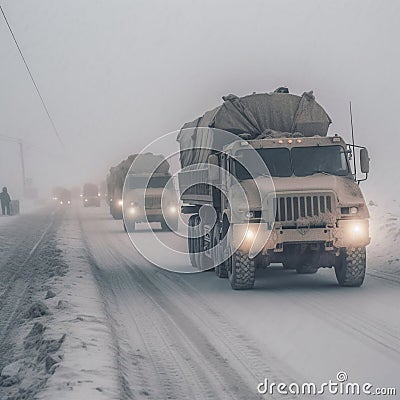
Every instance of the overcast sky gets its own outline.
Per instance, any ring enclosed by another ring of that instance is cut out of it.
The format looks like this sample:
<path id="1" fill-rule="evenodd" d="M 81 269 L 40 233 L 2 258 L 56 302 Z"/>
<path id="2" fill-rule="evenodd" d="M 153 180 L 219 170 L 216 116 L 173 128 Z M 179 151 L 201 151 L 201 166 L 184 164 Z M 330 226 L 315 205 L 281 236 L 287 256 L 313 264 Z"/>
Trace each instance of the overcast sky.
<path id="1" fill-rule="evenodd" d="M 398 186 L 399 148 L 399 116 L 400 60 L 398 39 L 400 35 L 400 1 L 390 1 L 298 1 L 222 1 L 214 0 L 150 1 L 89 1 L 35 1 L 3 0 L 2 5 L 65 144 L 65 152 L 58 142 L 4 22 L 0 18 L 0 134 L 23 138 L 26 150 L 27 175 L 43 190 L 57 184 L 69 186 L 104 179 L 109 167 L 161 135 L 173 130 L 219 104 L 223 95 L 270 91 L 285 84 L 293 94 L 313 90 L 317 99 L 327 110 L 333 121 L 330 131 L 350 138 L 348 107 L 352 99 L 357 142 L 368 146 L 371 154 L 371 179 L 365 186 L 368 196 L 380 198 L 379 192 L 394 194 Z M 16 144 L 0 141 L 0 185 L 8 185 L 16 194 L 20 188 L 20 174 Z"/>

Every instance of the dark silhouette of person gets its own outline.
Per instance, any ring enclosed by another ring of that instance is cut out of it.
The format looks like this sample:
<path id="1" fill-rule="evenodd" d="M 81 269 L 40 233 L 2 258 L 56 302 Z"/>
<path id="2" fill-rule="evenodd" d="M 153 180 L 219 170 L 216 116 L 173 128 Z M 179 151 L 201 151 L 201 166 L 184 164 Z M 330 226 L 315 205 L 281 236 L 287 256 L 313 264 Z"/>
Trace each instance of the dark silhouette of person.
<path id="1" fill-rule="evenodd" d="M 0 194 L 0 200 L 2 212 L 2 215 L 10 215 L 10 205 L 11 199 L 9 194 L 7 190 L 7 187 L 3 187 L 2 191 Z"/>

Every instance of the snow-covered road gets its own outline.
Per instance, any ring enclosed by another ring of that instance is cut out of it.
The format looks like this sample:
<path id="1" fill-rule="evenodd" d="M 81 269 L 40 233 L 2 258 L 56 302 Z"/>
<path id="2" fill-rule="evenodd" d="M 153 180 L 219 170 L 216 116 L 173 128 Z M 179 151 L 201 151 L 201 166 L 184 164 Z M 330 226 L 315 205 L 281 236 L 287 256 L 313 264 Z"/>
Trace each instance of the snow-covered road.
<path id="1" fill-rule="evenodd" d="M 48 305 L 52 317 L 44 315 L 34 319 L 50 325 L 55 338 L 66 332 L 60 351 L 59 367 L 41 378 L 43 383 L 38 390 L 41 398 L 195 399 L 246 399 L 267 398 L 257 394 L 257 385 L 266 378 L 271 382 L 313 382 L 317 384 L 334 380 L 339 370 L 347 373 L 349 381 L 359 383 L 370 382 L 375 387 L 393 387 L 398 386 L 400 365 L 400 285 L 398 276 L 393 275 L 396 268 L 384 272 L 374 264 L 376 256 L 371 257 L 365 284 L 360 288 L 339 288 L 332 270 L 321 270 L 315 275 L 300 275 L 277 266 L 259 272 L 254 291 L 233 292 L 226 280 L 216 278 L 213 272 L 186 275 L 168 272 L 151 265 L 135 249 L 122 229 L 122 222 L 110 219 L 105 208 L 95 209 L 71 209 L 60 217 L 57 245 L 70 272 L 46 284 L 55 291 L 57 301 Z M 0 356 L 0 369 L 12 361 L 24 359 L 24 372 L 29 371 L 26 350 L 22 350 L 13 356 L 9 345 L 13 339 L 8 337 L 7 358 Z M 17 393 L 11 386 L 0 387 L 0 397 Z M 41 230 L 45 229 L 50 221 L 41 221 Z M 15 250 L 19 244 L 15 227 Z M 0 273 L 6 268 L 2 261 Z M 2 308 L 1 319 L 6 317 Z"/>

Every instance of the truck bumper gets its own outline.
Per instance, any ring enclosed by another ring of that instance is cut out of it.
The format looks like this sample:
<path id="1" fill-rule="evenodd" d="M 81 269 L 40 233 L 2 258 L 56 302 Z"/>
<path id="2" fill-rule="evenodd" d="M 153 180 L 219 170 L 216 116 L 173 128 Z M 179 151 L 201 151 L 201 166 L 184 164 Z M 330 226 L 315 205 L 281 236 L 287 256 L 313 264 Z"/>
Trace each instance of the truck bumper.
<path id="1" fill-rule="evenodd" d="M 162 209 L 147 209 L 144 211 L 138 207 L 129 207 L 125 209 L 124 216 L 128 221 L 133 222 L 161 222 L 165 220 L 168 221 L 172 221 L 176 220 L 178 216 L 176 212 L 174 213 L 169 213 L 168 215 L 164 215 Z"/>
<path id="2" fill-rule="evenodd" d="M 285 244 L 305 244 L 320 243 L 324 245 L 326 251 L 330 251 L 345 247 L 364 247 L 370 243 L 369 230 L 369 220 L 339 220 L 336 227 L 323 227 L 315 228 L 308 226 L 285 228 L 280 227 L 269 229 L 267 224 L 260 223 L 238 224 L 233 224 L 233 243 L 234 247 L 249 252 L 251 256 L 267 251 L 282 252 Z"/>

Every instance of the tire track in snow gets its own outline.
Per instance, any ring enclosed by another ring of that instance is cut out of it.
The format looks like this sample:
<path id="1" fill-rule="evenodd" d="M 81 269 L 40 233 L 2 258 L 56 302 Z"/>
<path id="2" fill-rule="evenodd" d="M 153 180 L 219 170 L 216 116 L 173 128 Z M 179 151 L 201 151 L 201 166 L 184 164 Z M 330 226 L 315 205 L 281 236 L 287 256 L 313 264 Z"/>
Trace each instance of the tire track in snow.
<path id="1" fill-rule="evenodd" d="M 0 344 L 3 343 L 5 338 L 8 334 L 12 324 L 16 319 L 15 317 L 25 296 L 31 280 L 25 276 L 26 270 L 24 269 L 35 254 L 39 246 L 41 245 L 49 231 L 53 228 L 55 219 L 54 217 L 55 213 L 52 213 L 50 222 L 31 249 L 26 248 L 24 253 L 19 253 L 19 258 L 24 257 L 24 261 L 20 263 L 18 261 L 13 263 L 15 267 L 10 276 L 8 276 L 9 281 L 8 286 L 0 295 L 1 312 L 0 313 Z M 15 251 L 19 251 L 19 247 L 17 247 Z"/>
<path id="2" fill-rule="evenodd" d="M 147 384 L 145 391 L 153 398 L 189 398 L 210 399 L 257 399 L 256 385 L 249 384 L 248 374 L 253 376 L 249 371 L 260 366 L 255 362 L 257 350 L 253 348 L 253 355 L 244 335 L 232 336 L 233 344 L 224 344 L 225 338 L 221 332 L 219 339 L 211 327 L 205 334 L 202 326 L 205 322 L 196 310 L 190 316 L 179 308 L 175 302 L 171 300 L 181 288 L 177 286 L 169 296 L 169 287 L 166 283 L 156 279 L 159 269 L 149 265 L 139 254 L 135 259 L 134 265 L 120 249 L 121 236 L 114 232 L 110 235 L 100 232 L 95 236 L 90 234 L 90 221 L 82 221 L 82 228 L 87 236 L 88 248 L 94 259 L 95 272 L 106 296 L 113 292 L 113 298 L 107 300 L 110 314 L 120 312 L 126 319 L 118 324 L 114 317 L 116 332 L 116 339 L 119 343 L 119 350 L 126 354 L 117 354 L 121 361 L 122 373 L 133 381 L 130 387 Z M 133 366 L 129 364 L 129 358 L 134 356 L 139 343 L 145 350 L 147 362 L 141 359 Z M 140 374 L 137 369 L 144 368 L 147 380 L 140 381 Z M 156 389 L 152 383 L 161 377 L 162 388 Z M 239 351 L 235 354 L 230 346 L 241 342 Z M 216 318 L 209 310 L 202 313 L 204 318 Z M 124 236 L 124 243 L 130 246 L 128 239 Z M 130 330 L 129 334 L 123 333 L 124 329 Z M 185 301 L 180 306 L 186 306 Z M 247 375 L 245 380 L 242 374 Z"/>

